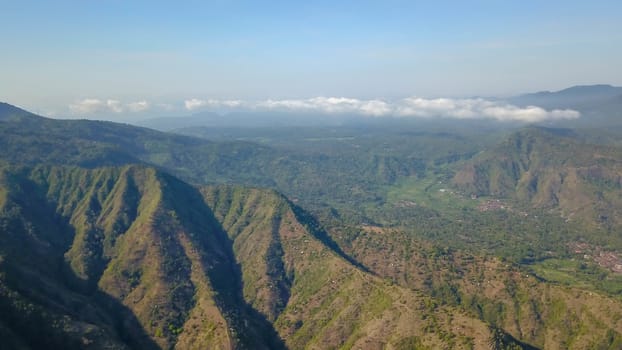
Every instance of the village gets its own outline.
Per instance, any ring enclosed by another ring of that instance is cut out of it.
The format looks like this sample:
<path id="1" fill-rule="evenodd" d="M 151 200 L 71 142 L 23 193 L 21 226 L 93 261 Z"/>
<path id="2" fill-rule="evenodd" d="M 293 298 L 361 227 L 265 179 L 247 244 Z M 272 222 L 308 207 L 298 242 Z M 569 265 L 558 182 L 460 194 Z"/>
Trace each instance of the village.
<path id="1" fill-rule="evenodd" d="M 622 274 L 622 258 L 620 258 L 616 252 L 609 251 L 602 249 L 602 247 L 591 245 L 585 242 L 573 242 L 568 245 L 574 254 L 582 255 L 583 259 L 596 262 L 598 265 L 615 273 Z"/>

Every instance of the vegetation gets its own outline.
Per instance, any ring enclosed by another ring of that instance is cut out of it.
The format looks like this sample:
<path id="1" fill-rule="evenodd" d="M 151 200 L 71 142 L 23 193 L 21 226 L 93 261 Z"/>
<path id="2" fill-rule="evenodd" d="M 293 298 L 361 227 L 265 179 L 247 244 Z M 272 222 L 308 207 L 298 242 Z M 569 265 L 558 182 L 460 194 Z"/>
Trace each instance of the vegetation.
<path id="1" fill-rule="evenodd" d="M 271 348 L 412 348 L 417 349 L 618 348 L 621 341 L 622 300 L 620 221 L 621 151 L 613 137 L 594 141 L 595 131 L 566 130 L 531 127 L 509 134 L 507 129 L 485 129 L 469 126 L 446 133 L 440 126 L 402 122 L 293 129 L 194 129 L 191 137 L 105 122 L 49 120 L 4 104 L 0 106 L 0 239 L 0 334 L 10 348 Z"/>

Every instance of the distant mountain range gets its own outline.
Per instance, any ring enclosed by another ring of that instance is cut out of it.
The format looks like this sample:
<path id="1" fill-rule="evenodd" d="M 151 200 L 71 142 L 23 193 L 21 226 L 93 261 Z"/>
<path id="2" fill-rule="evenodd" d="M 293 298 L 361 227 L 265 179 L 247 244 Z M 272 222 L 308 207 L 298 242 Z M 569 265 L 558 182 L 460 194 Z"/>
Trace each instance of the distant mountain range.
<path id="1" fill-rule="evenodd" d="M 511 102 L 521 106 L 530 105 L 534 105 L 549 108 L 579 108 L 586 104 L 590 105 L 599 102 L 605 102 L 618 99 L 622 99 L 622 87 L 616 87 L 609 85 L 601 84 L 599 85 L 589 85 L 575 86 L 558 91 L 553 92 L 547 91 L 525 94 L 507 99 Z"/>
<path id="2" fill-rule="evenodd" d="M 582 117 L 577 120 L 548 123 L 554 125 L 562 125 L 570 127 L 622 127 L 622 87 L 616 87 L 609 85 L 588 85 L 584 86 L 576 86 L 554 92 L 545 91 L 536 93 L 526 94 L 510 98 L 508 102 L 520 106 L 527 106 L 532 105 L 539 106 L 546 109 L 571 109 L 576 110 L 582 113 Z"/>
<path id="3" fill-rule="evenodd" d="M 187 116 L 180 116 L 164 117 L 142 120 L 133 124 L 163 131 L 169 131 L 178 129 L 202 127 L 218 128 L 237 127 L 251 128 L 256 127 L 327 126 L 335 126 L 352 123 L 361 123 L 374 122 L 374 118 L 362 115 L 344 114 L 331 114 L 275 111 L 238 111 L 221 113 L 205 112 L 200 112 Z M 554 92 L 546 91 L 515 96 L 502 100 L 508 103 L 521 107 L 538 106 L 548 110 L 557 109 L 572 109 L 581 112 L 584 117 L 573 121 L 565 121 L 542 122 L 541 125 L 561 125 L 584 126 L 613 125 L 622 126 L 622 87 L 603 85 L 594 85 L 576 86 Z M 454 120 L 453 122 L 465 122 Z"/>

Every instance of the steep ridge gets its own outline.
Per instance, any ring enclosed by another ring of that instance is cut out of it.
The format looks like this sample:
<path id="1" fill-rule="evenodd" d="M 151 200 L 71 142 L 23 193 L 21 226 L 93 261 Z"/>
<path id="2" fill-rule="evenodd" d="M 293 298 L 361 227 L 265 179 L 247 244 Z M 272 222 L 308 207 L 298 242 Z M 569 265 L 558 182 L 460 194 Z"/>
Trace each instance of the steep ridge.
<path id="1" fill-rule="evenodd" d="M 57 214 L 55 206 L 47 201 L 46 194 L 28 176 L 28 171 L 21 169 L 11 172 L 4 169 L 0 175 L 2 198 L 0 205 L 0 301 L 2 305 L 2 323 L 9 334 L 8 343 L 20 344 L 19 348 L 41 348 L 52 347 L 73 349 L 84 348 L 124 348 L 128 345 L 153 349 L 155 344 L 146 338 L 133 315 L 119 302 L 102 293 L 94 293 L 87 295 L 68 287 L 67 279 L 75 279 L 63 258 L 64 252 L 70 247 L 73 233 L 66 219 Z M 121 330 L 121 315 L 125 316 L 125 326 Z M 114 318 L 113 313 L 120 315 Z"/>
<path id="2" fill-rule="evenodd" d="M 561 129 L 529 128 L 514 134 L 496 148 L 481 154 L 457 172 L 453 179 L 453 183 L 464 192 L 480 195 L 514 199 L 531 207 L 557 210 L 563 217 L 587 223 L 593 228 L 603 227 L 607 229 L 614 229 L 622 224 L 620 208 L 622 208 L 622 150 L 615 146 L 588 144 L 583 142 L 570 131 Z"/>
<path id="3" fill-rule="evenodd" d="M 280 343 L 270 324 L 245 303 L 239 291 L 241 282 L 227 238 L 194 188 L 168 175 L 141 166 L 128 166 L 121 168 L 103 168 L 91 170 L 76 168 L 38 167 L 33 170 L 3 171 L 3 183 L 1 252 L 3 269 L 3 300 L 9 304 L 13 317 L 23 320 L 24 328 L 8 330 L 19 335 L 16 339 L 34 348 L 39 344 L 56 344 L 61 347 L 71 347 L 64 330 L 53 324 L 48 336 L 33 340 L 28 336 L 31 319 L 19 312 L 21 307 L 38 309 L 37 318 L 47 314 L 49 304 L 61 304 L 55 317 L 75 330 L 77 340 L 89 343 L 112 342 L 120 348 L 126 345 L 138 348 L 206 348 L 278 348 Z M 93 328 L 87 334 L 75 324 Z M 89 307 L 95 310 L 85 315 L 79 311 Z M 20 244 L 23 239 L 31 239 L 32 245 Z M 5 322 L 7 328 L 14 322 Z"/>
<path id="4" fill-rule="evenodd" d="M 435 348 L 487 348 L 491 335 L 489 327 L 484 323 L 449 305 L 441 305 L 422 293 L 400 287 L 364 271 L 353 265 L 311 233 L 308 223 L 298 221 L 295 211 L 287 200 L 275 192 L 244 188 L 219 186 L 201 189 L 207 202 L 233 242 L 234 251 L 242 270 L 245 299 L 275 324 L 276 329 L 291 349 L 363 348 L 370 349 L 387 347 L 408 349 L 416 346 Z"/>
<path id="5" fill-rule="evenodd" d="M 14 348 L 38 348 L 49 344 L 66 348 L 351 348 L 488 348 L 493 342 L 508 346 L 559 348 L 575 346 L 614 348 L 620 344 L 619 303 L 614 299 L 582 290 L 547 284 L 502 261 L 434 248 L 398 233 L 378 234 L 372 239 L 343 241 L 323 230 L 314 218 L 275 191 L 229 186 L 196 188 L 149 166 L 96 167 L 97 163 L 112 164 L 95 157 L 85 163 L 80 143 L 73 143 L 65 152 L 77 147 L 76 159 L 42 157 L 47 144 L 25 164 L 52 163 L 85 165 L 91 169 L 64 166 L 6 167 L 0 173 L 0 315 L 0 332 Z M 580 143 L 572 132 L 557 129 L 529 128 L 512 136 L 497 149 L 479 155 L 456 175 L 453 182 L 466 192 L 504 197 L 538 208 L 552 209 L 571 219 L 590 217 L 595 225 L 615 228 L 620 187 L 619 150 L 614 147 Z M 67 138 L 117 150 L 124 148 L 148 158 L 162 156 L 147 145 L 153 139 L 130 127 L 119 137 L 117 124 L 77 122 L 84 138 Z M 206 158 L 208 166 L 225 169 L 235 157 L 252 158 L 254 153 L 242 146 L 230 157 Z M 37 121 L 34 129 L 44 135 L 49 126 L 61 140 L 62 123 Z M 173 158 L 162 161 L 170 166 L 187 162 L 182 146 Z M 10 162 L 19 157 L 17 142 L 5 156 Z M 167 139 L 158 147 L 165 153 L 176 141 Z M 31 135 L 21 129 L 24 144 L 33 145 Z M 218 147 L 190 139 L 191 147 Z M 135 162 L 133 155 L 118 163 Z M 125 139 L 119 147 L 115 137 Z"/>
<path id="6" fill-rule="evenodd" d="M 449 305 L 440 306 L 429 296 L 392 284 L 351 264 L 341 252 L 333 251 L 314 231 L 312 222 L 299 222 L 300 215 L 284 197 L 272 191 L 231 187 L 196 188 L 149 167 L 133 166 L 90 169 L 42 166 L 34 168 L 2 168 L 0 199 L 0 331 L 15 348 L 39 348 L 43 346 L 70 348 L 253 348 L 376 348 L 381 347 L 404 348 L 421 347 L 486 348 L 494 334 L 488 325 Z M 504 342 L 513 342 L 511 337 L 500 336 Z"/>

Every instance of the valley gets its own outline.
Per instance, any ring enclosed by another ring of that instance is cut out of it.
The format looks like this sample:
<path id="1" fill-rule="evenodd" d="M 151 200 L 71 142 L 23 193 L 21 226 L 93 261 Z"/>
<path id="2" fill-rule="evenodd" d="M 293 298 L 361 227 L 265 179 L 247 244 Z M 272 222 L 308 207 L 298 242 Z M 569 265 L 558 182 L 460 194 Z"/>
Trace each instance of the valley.
<path id="1" fill-rule="evenodd" d="M 620 348 L 622 341 L 622 276 L 619 269 L 622 244 L 619 235 L 622 151 L 613 137 L 593 141 L 596 130 L 467 123 L 448 129 L 441 124 L 400 121 L 292 128 L 192 128 L 168 133 L 122 124 L 82 120 L 53 120 L 4 104 L 0 116 L 0 309 L 0 332 L 13 349 L 27 349 L 51 346 L 67 348 L 150 349 L 228 348 L 251 349 L 513 349 Z"/>

